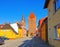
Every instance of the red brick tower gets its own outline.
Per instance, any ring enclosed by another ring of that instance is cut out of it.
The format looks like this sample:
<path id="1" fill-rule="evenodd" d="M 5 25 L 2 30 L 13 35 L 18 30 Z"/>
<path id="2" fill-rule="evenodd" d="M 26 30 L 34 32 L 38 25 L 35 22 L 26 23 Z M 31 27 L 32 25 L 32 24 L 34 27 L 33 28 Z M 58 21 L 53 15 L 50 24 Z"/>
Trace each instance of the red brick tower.
<path id="1" fill-rule="evenodd" d="M 28 18 L 28 36 L 35 36 L 36 28 L 36 18 L 33 13 L 30 13 L 30 16 Z"/>

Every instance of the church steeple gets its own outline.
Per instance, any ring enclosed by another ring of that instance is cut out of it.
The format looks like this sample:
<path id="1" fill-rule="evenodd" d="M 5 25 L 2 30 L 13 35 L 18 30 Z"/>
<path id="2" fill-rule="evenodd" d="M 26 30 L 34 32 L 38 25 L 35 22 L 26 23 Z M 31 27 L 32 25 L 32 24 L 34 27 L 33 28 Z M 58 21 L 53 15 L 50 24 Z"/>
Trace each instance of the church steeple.
<path id="1" fill-rule="evenodd" d="M 21 22 L 23 26 L 27 25 L 25 23 L 24 15 L 22 15 L 22 21 Z"/>
<path id="2" fill-rule="evenodd" d="M 25 23 L 24 15 L 22 15 L 22 21 L 24 21 Z"/>

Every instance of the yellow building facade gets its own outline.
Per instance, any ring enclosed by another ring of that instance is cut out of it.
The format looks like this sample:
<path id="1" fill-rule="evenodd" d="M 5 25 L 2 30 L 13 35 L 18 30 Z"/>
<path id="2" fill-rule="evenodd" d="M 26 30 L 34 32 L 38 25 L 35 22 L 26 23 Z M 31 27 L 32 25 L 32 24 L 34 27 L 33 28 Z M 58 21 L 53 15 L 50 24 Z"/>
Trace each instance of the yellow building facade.
<path id="1" fill-rule="evenodd" d="M 23 37 L 22 36 L 22 29 L 20 28 L 18 28 L 18 33 L 14 32 L 14 30 L 12 30 L 12 29 L 9 25 L 5 25 L 4 24 L 2 28 L 0 28 L 0 36 L 10 39 L 15 39 Z M 7 28 L 6 26 L 7 26 L 9 27 Z"/>

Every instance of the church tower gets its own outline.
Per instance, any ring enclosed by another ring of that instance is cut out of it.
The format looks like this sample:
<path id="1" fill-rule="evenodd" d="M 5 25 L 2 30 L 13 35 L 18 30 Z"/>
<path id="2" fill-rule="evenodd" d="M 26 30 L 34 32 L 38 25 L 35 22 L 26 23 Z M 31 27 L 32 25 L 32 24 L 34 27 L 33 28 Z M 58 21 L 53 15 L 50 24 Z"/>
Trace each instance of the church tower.
<path id="1" fill-rule="evenodd" d="M 26 27 L 24 26 L 26 26 L 24 16 L 22 16 L 22 21 L 21 22 L 22 26 Z"/>
<path id="2" fill-rule="evenodd" d="M 23 15 L 22 17 L 21 23 L 22 33 L 22 37 L 26 37 L 26 25 L 25 20 Z"/>
<path id="3" fill-rule="evenodd" d="M 35 36 L 36 30 L 36 18 L 33 13 L 30 13 L 30 16 L 28 18 L 28 36 Z"/>

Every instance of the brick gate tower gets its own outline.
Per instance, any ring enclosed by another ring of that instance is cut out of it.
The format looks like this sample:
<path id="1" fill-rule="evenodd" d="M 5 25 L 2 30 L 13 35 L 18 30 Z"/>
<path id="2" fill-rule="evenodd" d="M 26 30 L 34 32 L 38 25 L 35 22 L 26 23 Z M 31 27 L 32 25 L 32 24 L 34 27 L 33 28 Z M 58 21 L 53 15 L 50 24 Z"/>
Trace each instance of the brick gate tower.
<path id="1" fill-rule="evenodd" d="M 30 13 L 30 16 L 28 18 L 28 36 L 35 36 L 36 28 L 36 18 L 33 13 Z"/>

